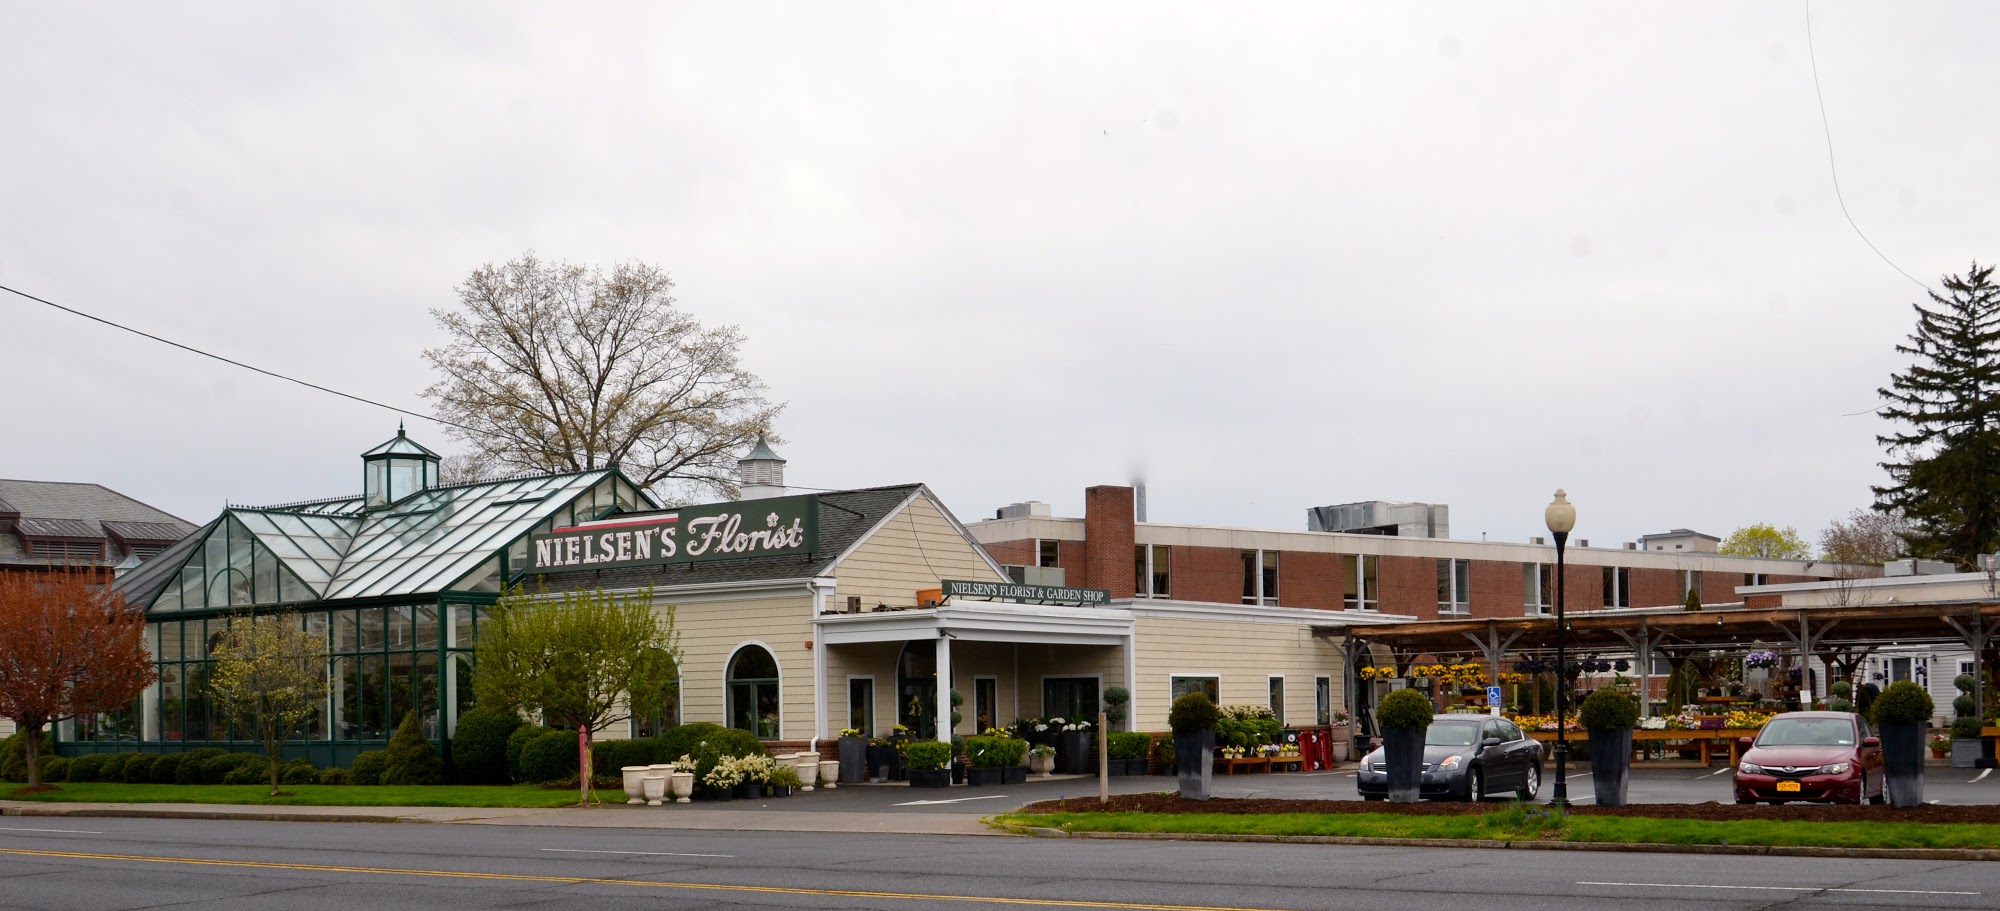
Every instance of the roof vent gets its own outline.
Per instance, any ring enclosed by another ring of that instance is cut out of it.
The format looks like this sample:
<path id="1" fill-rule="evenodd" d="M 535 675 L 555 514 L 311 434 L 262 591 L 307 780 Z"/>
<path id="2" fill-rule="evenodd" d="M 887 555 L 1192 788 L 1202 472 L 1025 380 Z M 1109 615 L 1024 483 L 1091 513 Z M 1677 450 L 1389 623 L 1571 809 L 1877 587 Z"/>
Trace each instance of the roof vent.
<path id="1" fill-rule="evenodd" d="M 997 510 L 994 518 L 998 520 L 1041 517 L 1051 517 L 1051 510 L 1049 504 L 1038 501 L 1025 501 L 1002 507 Z"/>

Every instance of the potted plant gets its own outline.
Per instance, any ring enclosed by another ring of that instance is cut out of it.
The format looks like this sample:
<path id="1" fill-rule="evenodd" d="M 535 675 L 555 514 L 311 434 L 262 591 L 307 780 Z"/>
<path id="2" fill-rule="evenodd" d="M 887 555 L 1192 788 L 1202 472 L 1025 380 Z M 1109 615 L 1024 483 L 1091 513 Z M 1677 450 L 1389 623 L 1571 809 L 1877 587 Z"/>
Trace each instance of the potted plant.
<path id="1" fill-rule="evenodd" d="M 1584 700 L 1580 710 L 1580 720 L 1588 732 L 1593 783 L 1597 804 L 1601 806 L 1624 806 L 1626 802 L 1634 725 L 1638 722 L 1637 700 L 1612 688 L 1599 688 Z"/>
<path id="2" fill-rule="evenodd" d="M 1930 737 L 1929 746 L 1933 759 L 1944 759 L 1949 756 L 1953 742 L 1951 738 L 1943 734 L 1937 734 Z"/>
<path id="3" fill-rule="evenodd" d="M 1077 718 L 1065 721 L 1061 728 L 1062 732 L 1057 741 L 1057 764 L 1064 774 L 1083 775 L 1094 774 L 1096 769 L 1094 752 L 1095 740 L 1094 724 L 1086 720 Z"/>
<path id="4" fill-rule="evenodd" d="M 1151 746 L 1151 736 L 1137 732 L 1119 732 L 1107 735 L 1108 762 L 1107 767 L 1108 774 L 1125 776 L 1145 774 L 1146 756 Z"/>
<path id="5" fill-rule="evenodd" d="M 942 788 L 950 786 L 950 773 L 947 767 L 952 756 L 951 744 L 939 741 L 917 741 L 907 747 L 905 755 L 908 765 L 907 777 L 911 787 Z"/>
<path id="6" fill-rule="evenodd" d="M 1046 777 L 1052 774 L 1055 766 L 1057 753 L 1056 748 L 1047 744 L 1037 744 L 1028 751 L 1028 768 L 1031 773 L 1041 776 Z"/>
<path id="7" fill-rule="evenodd" d="M 1113 686 L 1104 690 L 1102 697 L 1105 704 L 1105 719 L 1109 727 L 1115 730 L 1124 723 L 1127 716 L 1126 708 L 1130 698 L 1129 691 L 1122 687 Z"/>
<path id="8" fill-rule="evenodd" d="M 1952 702 L 1955 718 L 1951 727 L 1951 766 L 1955 768 L 1974 768 L 1984 756 L 1985 747 L 1981 732 L 1981 719 L 1975 695 L 1976 680 L 1969 674 L 1961 674 L 1954 678 L 1954 685 L 1960 693 Z"/>
<path id="9" fill-rule="evenodd" d="M 742 784 L 744 777 L 743 771 L 736 761 L 735 757 L 723 756 L 718 758 L 701 778 L 701 782 L 704 787 L 704 793 L 714 800 L 727 801 L 734 799 L 738 785 Z"/>
<path id="10" fill-rule="evenodd" d="M 643 778 L 649 770 L 649 766 L 621 766 L 623 788 L 628 798 L 627 805 L 641 805 L 647 802 L 643 795 Z"/>
<path id="11" fill-rule="evenodd" d="M 1024 740 L 993 734 L 966 738 L 966 753 L 971 767 L 968 772 L 968 784 L 972 786 L 992 786 L 1008 783 L 1009 769 L 1020 769 L 1023 781 L 1027 770 L 1021 765 L 1028 746 Z"/>
<path id="12" fill-rule="evenodd" d="M 1873 703 L 1874 717 L 1880 733 L 1879 741 L 1884 761 L 1885 789 L 1890 805 L 1899 808 L 1921 807 L 1923 793 L 1925 730 L 1934 713 L 1934 702 L 1926 691 L 1914 682 L 1904 680 L 1890 685 Z"/>
<path id="13" fill-rule="evenodd" d="M 683 803 L 690 802 L 694 793 L 697 768 L 697 763 L 690 755 L 684 754 L 679 759 L 663 768 L 668 774 L 670 792 L 673 796 L 674 802 Z M 659 771 L 663 767 L 654 767 Z"/>
<path id="14" fill-rule="evenodd" d="M 863 732 L 856 728 L 845 728 L 840 733 L 838 744 L 839 779 L 840 783 L 857 784 L 869 777 L 869 744 Z"/>
<path id="15" fill-rule="evenodd" d="M 763 789 L 773 770 L 774 764 L 768 756 L 745 756 L 732 759 L 740 774 L 740 779 L 735 788 L 735 796 L 744 799 L 760 799 L 763 795 Z"/>
<path id="16" fill-rule="evenodd" d="M 775 797 L 791 797 L 803 786 L 803 781 L 794 765 L 780 765 L 773 768 L 765 785 L 768 796 Z"/>
<path id="17" fill-rule="evenodd" d="M 1432 721 L 1433 707 L 1430 701 L 1419 692 L 1406 688 L 1391 693 L 1380 702 L 1377 716 L 1380 727 L 1389 801 L 1400 803 L 1416 803 L 1420 796 L 1422 764 L 1426 729 Z"/>
<path id="18" fill-rule="evenodd" d="M 1216 725 L 1219 713 L 1214 703 L 1203 692 L 1193 692 L 1176 698 L 1170 707 L 1169 724 L 1173 731 L 1173 745 L 1180 795 L 1183 799 L 1208 800 L 1211 792 Z"/>
<path id="19" fill-rule="evenodd" d="M 898 757 L 897 742 L 891 738 L 879 738 L 869 741 L 866 753 L 867 776 L 871 781 L 882 782 L 887 780 L 897 763 Z"/>

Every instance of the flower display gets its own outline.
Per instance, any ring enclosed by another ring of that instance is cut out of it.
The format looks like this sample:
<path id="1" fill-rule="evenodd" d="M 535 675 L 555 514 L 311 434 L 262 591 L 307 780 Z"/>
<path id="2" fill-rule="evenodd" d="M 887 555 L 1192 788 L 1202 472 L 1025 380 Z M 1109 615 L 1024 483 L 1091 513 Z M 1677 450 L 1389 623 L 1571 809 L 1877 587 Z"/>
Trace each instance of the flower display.
<path id="1" fill-rule="evenodd" d="M 1733 730 L 1751 730 L 1760 729 L 1772 718 L 1774 713 L 1768 713 L 1745 710 L 1730 711 L 1724 720 L 1724 727 Z"/>
<path id="2" fill-rule="evenodd" d="M 1745 666 L 1749 668 L 1762 669 L 1776 667 L 1780 659 L 1774 652 L 1766 650 L 1757 650 L 1749 653 L 1744 659 Z"/>

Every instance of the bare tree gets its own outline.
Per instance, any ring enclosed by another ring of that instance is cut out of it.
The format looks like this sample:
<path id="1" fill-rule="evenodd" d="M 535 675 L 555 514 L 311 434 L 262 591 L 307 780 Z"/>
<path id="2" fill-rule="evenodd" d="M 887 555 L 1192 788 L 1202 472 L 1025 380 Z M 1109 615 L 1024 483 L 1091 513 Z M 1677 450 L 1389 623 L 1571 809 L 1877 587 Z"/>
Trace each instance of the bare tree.
<path id="1" fill-rule="evenodd" d="M 460 309 L 431 311 L 452 341 L 424 353 L 442 377 L 424 392 L 442 418 L 461 426 L 452 433 L 470 446 L 466 473 L 585 470 L 616 465 L 637 483 L 667 497 L 704 492 L 735 494 L 735 458 L 761 434 L 777 442 L 770 428 L 782 406 L 766 400 L 764 384 L 738 362 L 743 336 L 734 326 L 706 328 L 676 305 L 668 272 L 646 263 L 621 263 L 606 274 L 600 268 L 540 260 L 531 252 L 501 266 L 489 264 L 473 271 L 457 289 Z"/>
<path id="2" fill-rule="evenodd" d="M 1856 508 L 1846 518 L 1832 521 L 1821 533 L 1820 540 L 1823 560 L 1834 563 L 1879 565 L 1896 559 L 1908 553 L 1906 540 L 1911 531 L 1910 522 L 1898 513 Z"/>

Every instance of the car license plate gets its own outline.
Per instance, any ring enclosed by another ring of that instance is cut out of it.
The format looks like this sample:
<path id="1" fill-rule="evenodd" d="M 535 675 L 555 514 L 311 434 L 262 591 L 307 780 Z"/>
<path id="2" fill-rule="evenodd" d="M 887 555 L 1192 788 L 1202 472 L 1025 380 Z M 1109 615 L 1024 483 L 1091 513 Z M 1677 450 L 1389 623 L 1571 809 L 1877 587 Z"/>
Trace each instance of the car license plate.
<path id="1" fill-rule="evenodd" d="M 1800 783 L 1796 781 L 1780 781 L 1776 783 L 1775 791 L 1780 792 L 1798 792 L 1802 789 Z"/>

